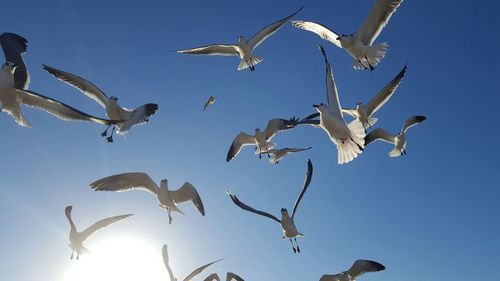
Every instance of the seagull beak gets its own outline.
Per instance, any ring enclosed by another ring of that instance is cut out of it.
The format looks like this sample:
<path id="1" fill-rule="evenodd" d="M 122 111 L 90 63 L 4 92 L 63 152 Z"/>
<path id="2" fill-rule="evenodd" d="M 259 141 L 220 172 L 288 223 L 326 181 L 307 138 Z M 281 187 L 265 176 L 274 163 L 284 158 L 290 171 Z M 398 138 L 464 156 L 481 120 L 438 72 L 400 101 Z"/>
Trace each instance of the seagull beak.
<path id="1" fill-rule="evenodd" d="M 312 106 L 315 108 L 319 108 L 319 105 L 313 104 Z"/>

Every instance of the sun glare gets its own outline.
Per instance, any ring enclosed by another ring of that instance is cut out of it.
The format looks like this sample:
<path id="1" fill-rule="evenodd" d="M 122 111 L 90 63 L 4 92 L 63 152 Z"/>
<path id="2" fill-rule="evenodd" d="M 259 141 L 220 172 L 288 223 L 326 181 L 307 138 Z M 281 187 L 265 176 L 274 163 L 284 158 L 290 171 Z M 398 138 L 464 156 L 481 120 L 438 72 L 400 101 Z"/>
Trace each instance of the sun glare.
<path id="1" fill-rule="evenodd" d="M 64 281 L 111 281 L 115 280 L 128 281 L 146 280 L 151 281 L 163 281 L 168 280 L 168 275 L 163 263 L 160 246 L 154 247 L 143 241 L 129 237 L 115 237 L 92 244 L 89 243 L 88 246 L 91 252 L 81 256 L 79 261 L 72 260 L 62 279 Z"/>

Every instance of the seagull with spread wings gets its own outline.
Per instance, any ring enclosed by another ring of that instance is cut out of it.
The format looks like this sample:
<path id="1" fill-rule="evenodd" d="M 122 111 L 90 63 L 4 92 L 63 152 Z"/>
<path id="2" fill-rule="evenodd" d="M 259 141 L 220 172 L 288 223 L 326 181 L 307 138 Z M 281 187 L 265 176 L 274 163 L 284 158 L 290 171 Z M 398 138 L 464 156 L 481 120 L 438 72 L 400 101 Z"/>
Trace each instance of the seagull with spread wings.
<path id="1" fill-rule="evenodd" d="M 360 259 L 355 261 L 351 267 L 346 271 L 333 275 L 323 275 L 320 279 L 320 281 L 356 281 L 358 277 L 359 277 L 365 273 L 370 272 L 375 272 L 385 270 L 386 267 L 379 263 L 374 261 L 368 260 L 364 260 Z"/>
<path id="2" fill-rule="evenodd" d="M 245 280 L 236 274 L 231 272 L 227 272 L 226 279 L 226 281 L 230 281 L 234 280 L 239 281 L 243 281 Z M 221 280 L 217 273 L 213 273 L 203 280 L 206 281 L 219 281 Z"/>
<path id="3" fill-rule="evenodd" d="M 341 164 L 347 163 L 351 161 L 363 152 L 365 132 L 362 123 L 357 119 L 352 120 L 351 122 L 347 124 L 342 113 L 338 93 L 334 79 L 332 70 L 322 46 L 318 45 L 323 55 L 326 67 L 326 82 L 328 105 L 321 103 L 318 105 L 313 105 L 319 113 L 320 120 L 319 127 L 323 129 L 327 134 L 332 142 L 337 145 L 338 155 L 338 163 Z"/>
<path id="4" fill-rule="evenodd" d="M 300 249 L 296 239 L 298 237 L 303 237 L 304 235 L 298 231 L 294 221 L 294 218 L 299 205 L 311 181 L 313 172 L 313 166 L 311 161 L 309 158 L 307 165 L 308 165 L 305 179 L 303 187 L 299 195 L 294 204 L 293 209 L 292 216 L 289 216 L 288 210 L 285 208 L 281 208 L 281 219 L 279 219 L 275 216 L 269 213 L 255 209 L 244 203 L 239 200 L 236 195 L 233 195 L 230 191 L 226 191 L 234 203 L 235 204 L 242 209 L 271 219 L 277 222 L 281 225 L 283 233 L 283 239 L 289 239 L 292 245 L 294 253 L 300 253 Z M 295 240 L 296 248 L 293 243 L 292 237 Z"/>
<path id="5" fill-rule="evenodd" d="M 0 70 L 0 95 L 1 111 L 5 112 L 12 116 L 18 125 L 25 127 L 31 127 L 30 123 L 25 117 L 20 105 L 24 105 L 42 110 L 60 119 L 67 121 L 85 121 L 92 122 L 104 125 L 110 125 L 115 122 L 90 115 L 56 100 L 27 89 L 29 85 L 29 75 L 22 56 L 27 50 L 27 40 L 19 35 L 11 33 L 3 33 L 0 37 L 0 41 L 5 57 L 6 61 L 2 66 Z"/>
<path id="6" fill-rule="evenodd" d="M 136 172 L 132 172 L 130 173 L 126 173 L 114 175 L 98 180 L 90 184 L 91 188 L 96 191 L 111 191 L 120 192 L 132 190 L 141 190 L 146 191 L 152 194 L 157 198 L 160 207 L 167 209 L 170 224 L 172 220 L 171 213 L 172 212 L 184 214 L 176 205 L 187 202 L 192 202 L 201 214 L 203 216 L 205 215 L 205 211 L 203 203 L 200 196 L 194 186 L 190 182 L 185 182 L 178 190 L 168 190 L 168 179 L 162 179 L 159 187 L 147 173 Z"/>
<path id="7" fill-rule="evenodd" d="M 149 117 L 155 114 L 158 109 L 158 105 L 153 103 L 147 103 L 133 110 L 122 107 L 118 103 L 118 98 L 114 96 L 109 97 L 95 85 L 83 78 L 67 72 L 46 65 L 42 65 L 44 69 L 58 79 L 74 87 L 79 90 L 88 97 L 94 100 L 105 109 L 108 117 L 113 120 L 121 120 L 113 126 L 111 133 L 107 138 L 107 142 L 113 142 L 113 137 L 112 137 L 116 127 L 118 127 L 117 134 L 124 135 L 128 133 L 132 126 L 143 124 L 149 122 Z M 112 125 L 111 123 L 101 135 L 105 138 L 108 134 L 108 130 Z"/>
<path id="8" fill-rule="evenodd" d="M 376 0 L 375 4 L 371 10 L 368 16 L 357 32 L 349 35 L 339 34 L 318 23 L 305 21 L 293 21 L 292 25 L 298 28 L 306 30 L 317 34 L 322 38 L 347 51 L 353 58 L 353 68 L 358 69 L 368 69 L 373 70 L 376 65 L 384 58 L 388 49 L 387 41 L 377 45 L 373 45 L 373 43 L 387 23 L 392 15 L 404 0 Z"/>
<path id="9" fill-rule="evenodd" d="M 233 56 L 237 56 L 242 59 L 237 70 L 242 70 L 248 68 L 253 72 L 255 69 L 255 65 L 263 61 L 263 58 L 253 55 L 253 50 L 276 32 L 292 18 L 296 14 L 304 8 L 302 7 L 293 14 L 267 26 L 248 41 L 243 36 L 239 36 L 237 45 L 220 44 L 204 46 L 192 49 L 178 50 L 177 52 L 182 54 L 205 55 Z"/>
<path id="10" fill-rule="evenodd" d="M 419 124 L 428 118 L 424 116 L 414 116 L 407 119 L 404 124 L 400 133 L 396 135 L 393 135 L 381 128 L 378 128 L 370 132 L 365 138 L 365 146 L 377 140 L 381 140 L 389 143 L 394 144 L 394 148 L 387 154 L 391 157 L 397 157 L 401 155 L 406 155 L 406 144 L 407 146 L 406 137 L 406 133 L 408 129 L 414 126 Z"/>
<path id="11" fill-rule="evenodd" d="M 163 245 L 162 251 L 163 259 L 165 265 L 167 269 L 169 275 L 170 281 L 178 281 L 178 279 L 174 277 L 174 275 L 169 263 L 169 261 L 168 250 L 167 245 Z M 218 262 L 222 260 L 223 259 L 220 259 L 213 262 L 207 264 L 196 269 L 185 278 L 184 277 L 183 281 L 189 281 L 199 274 L 205 269 L 211 265 Z M 208 278 L 204 280 L 209 280 Z"/>
<path id="12" fill-rule="evenodd" d="M 216 102 L 216 100 L 215 96 L 210 96 L 204 105 L 203 110 L 204 111 L 206 111 L 207 108 Z"/>
<path id="13" fill-rule="evenodd" d="M 274 164 L 278 164 L 287 154 L 299 152 L 311 149 L 313 147 L 301 148 L 292 148 L 284 147 L 286 148 L 278 149 L 271 149 L 268 151 L 263 153 L 266 153 L 270 155 L 269 160 L 270 163 Z"/>
<path id="14" fill-rule="evenodd" d="M 76 251 L 76 259 L 78 260 L 80 255 L 90 251 L 83 246 L 83 242 L 90 236 L 99 230 L 113 223 L 117 222 L 126 218 L 132 216 L 132 214 L 121 215 L 107 218 L 99 221 L 95 223 L 83 231 L 82 232 L 78 232 L 74 223 L 71 217 L 72 206 L 67 206 L 65 209 L 65 213 L 71 227 L 70 232 L 70 243 L 68 246 L 72 249 L 72 253 L 70 259 L 73 259 L 74 253 Z"/>

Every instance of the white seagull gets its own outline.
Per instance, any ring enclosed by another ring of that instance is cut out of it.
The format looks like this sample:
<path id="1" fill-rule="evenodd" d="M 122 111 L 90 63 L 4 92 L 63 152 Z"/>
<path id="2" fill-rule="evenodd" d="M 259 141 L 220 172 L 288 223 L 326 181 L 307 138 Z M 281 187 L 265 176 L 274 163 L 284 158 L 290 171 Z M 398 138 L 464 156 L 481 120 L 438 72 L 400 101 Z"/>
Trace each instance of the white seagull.
<path id="1" fill-rule="evenodd" d="M 301 148 L 291 148 L 285 147 L 287 148 L 277 149 L 272 149 L 263 153 L 270 154 L 269 162 L 273 164 L 278 164 L 287 154 L 292 153 L 299 152 L 311 149 L 313 147 Z"/>
<path id="2" fill-rule="evenodd" d="M 388 46 L 387 41 L 377 45 L 373 45 L 373 43 L 387 23 L 392 15 L 404 0 L 377 0 L 365 21 L 361 26 L 358 31 L 352 34 L 348 35 L 343 34 L 341 35 L 320 24 L 314 22 L 300 21 L 293 21 L 292 25 L 298 28 L 306 30 L 317 34 L 323 39 L 327 40 L 337 46 L 346 50 L 353 58 L 353 68 L 358 69 L 368 69 L 373 70 L 376 65 L 384 58 L 387 52 Z"/>
<path id="3" fill-rule="evenodd" d="M 367 145 L 377 140 L 385 141 L 389 143 L 394 144 L 394 148 L 387 154 L 391 157 L 397 157 L 401 155 L 406 155 L 406 144 L 407 146 L 406 137 L 406 133 L 408 129 L 422 122 L 427 119 L 425 116 L 414 116 L 407 119 L 404 124 L 400 133 L 396 135 L 389 134 L 388 132 L 381 128 L 378 128 L 370 132 L 365 138 L 365 144 Z"/>
<path id="4" fill-rule="evenodd" d="M 236 274 L 231 272 L 227 272 L 226 279 L 226 281 L 230 281 L 234 280 L 239 281 L 243 281 L 245 280 Z M 221 280 L 217 273 L 213 273 L 203 280 L 206 281 L 215 281 L 213 280 L 219 281 Z"/>
<path id="5" fill-rule="evenodd" d="M 338 163 L 341 164 L 348 163 L 363 152 L 365 132 L 362 123 L 357 119 L 352 120 L 348 125 L 345 120 L 342 113 L 337 90 L 333 76 L 332 70 L 322 46 L 318 45 L 324 57 L 326 68 L 326 79 L 327 89 L 328 107 L 322 103 L 318 105 L 313 105 L 319 113 L 320 117 L 320 122 L 319 127 L 323 129 L 328 135 L 333 143 L 336 144 L 338 151 Z"/>
<path id="6" fill-rule="evenodd" d="M 114 175 L 98 180 L 90 184 L 90 187 L 96 191 L 111 191 L 120 192 L 132 190 L 141 190 L 149 192 L 156 196 L 160 207 L 167 209 L 170 224 L 172 220 L 171 212 L 175 212 L 181 214 L 185 214 L 176 206 L 189 201 L 192 202 L 201 214 L 203 217 L 205 214 L 204 205 L 197 191 L 193 185 L 186 181 L 178 190 L 169 190 L 167 178 L 161 180 L 160 188 L 146 173 L 136 172 L 132 172 L 130 173 L 126 173 Z"/>
<path id="7" fill-rule="evenodd" d="M 239 36 L 237 45 L 220 44 L 204 46 L 192 49 L 178 50 L 177 52 L 182 54 L 205 55 L 233 56 L 237 56 L 241 58 L 241 61 L 238 67 L 238 70 L 242 70 L 248 68 L 253 72 L 255 69 L 255 65 L 263 61 L 263 58 L 253 55 L 253 50 L 271 36 L 275 33 L 295 15 L 304 8 L 303 7 L 291 15 L 269 25 L 263 29 L 248 41 L 243 36 Z"/>
<path id="8" fill-rule="evenodd" d="M 20 35 L 12 33 L 3 33 L 0 37 L 0 44 L 3 50 L 6 62 L 10 62 L 17 66 L 14 75 L 14 88 L 20 89 L 27 90 L 30 82 L 30 79 L 28 71 L 24 61 L 22 55 L 27 52 L 27 45 L 28 41 Z"/>
<path id="9" fill-rule="evenodd" d="M 359 277 L 365 273 L 370 272 L 375 272 L 385 270 L 385 266 L 377 262 L 369 260 L 360 260 L 355 261 L 351 267 L 346 271 L 333 275 L 323 275 L 320 279 L 320 281 L 356 281 L 358 277 Z"/>
<path id="10" fill-rule="evenodd" d="M 149 117 L 153 115 L 158 108 L 158 105 L 153 103 L 147 103 L 133 110 L 122 107 L 118 104 L 118 98 L 113 96 L 109 97 L 102 91 L 93 84 L 83 78 L 67 72 L 42 64 L 43 68 L 58 79 L 76 88 L 88 97 L 94 100 L 104 108 L 108 117 L 113 120 L 120 120 L 121 122 L 114 124 L 111 134 L 107 138 L 108 142 L 113 142 L 113 134 L 116 126 L 118 129 L 117 134 L 123 135 L 127 134 L 131 127 L 137 125 L 149 122 Z M 108 124 L 108 128 L 100 136 L 106 137 L 108 133 L 108 129 L 112 126 Z"/>
<path id="11" fill-rule="evenodd" d="M 71 217 L 72 206 L 67 206 L 65 209 L 65 213 L 69 222 L 71 227 L 70 234 L 70 243 L 68 246 L 72 249 L 72 253 L 69 259 L 73 259 L 74 252 L 76 252 L 76 259 L 78 260 L 80 255 L 81 255 L 90 251 L 83 246 L 83 242 L 90 236 L 99 230 L 113 223 L 117 222 L 133 215 L 134 214 L 129 214 L 116 216 L 103 219 L 95 223 L 83 231 L 82 232 L 78 232 L 74 223 Z"/>
<path id="12" fill-rule="evenodd" d="M 360 120 L 365 130 L 372 127 L 379 119 L 371 116 L 380 109 L 391 97 L 394 93 L 400 83 L 406 72 L 407 67 L 406 64 L 396 77 L 391 81 L 381 90 L 378 93 L 370 102 L 365 105 L 360 102 L 357 103 L 355 109 L 342 109 L 342 112 L 351 115 L 351 116 Z"/>
<path id="13" fill-rule="evenodd" d="M 279 223 L 281 226 L 283 233 L 282 239 L 288 238 L 291 242 L 294 253 L 299 252 L 300 254 L 300 249 L 296 239 L 296 237 L 304 237 L 304 235 L 298 231 L 294 221 L 294 217 L 296 213 L 298 206 L 308 187 L 311 181 L 313 172 L 313 166 L 311 161 L 309 158 L 308 162 L 308 166 L 304 183 L 303 187 L 299 195 L 294 204 L 293 209 L 292 216 L 290 217 L 287 209 L 282 207 L 281 212 L 281 220 L 271 214 L 253 208 L 240 201 L 238 198 L 229 191 L 226 191 L 230 197 L 235 204 L 242 209 L 271 219 Z M 296 248 L 293 243 L 292 239 L 293 237 L 297 246 Z"/>
<path id="14" fill-rule="evenodd" d="M 169 260 L 168 251 L 167 245 L 163 245 L 162 251 L 163 259 L 165 265 L 169 274 L 170 280 L 171 281 L 177 281 L 178 279 L 174 277 L 173 271 L 172 270 L 169 264 Z M 189 281 L 199 274 L 205 269 L 211 265 L 218 262 L 222 260 L 223 259 L 220 259 L 213 262 L 207 264 L 196 269 L 185 278 L 184 277 L 183 281 Z"/>
<path id="15" fill-rule="evenodd" d="M 210 106 L 215 103 L 216 99 L 215 96 L 210 96 L 204 105 L 203 110 L 204 111 Z"/>

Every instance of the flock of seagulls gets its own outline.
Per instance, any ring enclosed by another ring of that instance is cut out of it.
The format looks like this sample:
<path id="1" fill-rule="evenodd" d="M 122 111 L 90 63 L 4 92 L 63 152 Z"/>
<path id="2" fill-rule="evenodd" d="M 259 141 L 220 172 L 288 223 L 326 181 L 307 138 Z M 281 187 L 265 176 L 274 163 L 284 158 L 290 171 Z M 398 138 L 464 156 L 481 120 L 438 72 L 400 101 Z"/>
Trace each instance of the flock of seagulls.
<path id="1" fill-rule="evenodd" d="M 407 65 L 366 104 L 358 102 L 354 108 L 346 108 L 341 105 L 332 67 L 322 46 L 318 45 L 322 55 L 326 71 L 326 103 L 321 102 L 312 106 L 317 111 L 302 119 L 294 117 L 289 119 L 277 118 L 269 120 L 263 132 L 258 127 L 252 135 L 242 131 L 234 139 L 225 158 L 228 163 L 238 155 L 244 146 L 254 146 L 256 156 L 267 155 L 271 164 L 278 164 L 287 154 L 306 151 L 312 148 L 277 148 L 278 144 L 270 142 L 280 132 L 291 130 L 299 125 L 307 125 L 324 130 L 333 144 L 338 148 L 338 164 L 349 163 L 362 154 L 367 146 L 378 139 L 395 145 L 388 155 L 394 157 L 406 154 L 406 134 L 408 129 L 426 120 L 425 116 L 413 116 L 406 120 L 399 134 L 393 135 L 381 128 L 371 130 L 379 119 L 373 116 L 384 106 L 393 95 L 406 73 Z M 107 126 L 101 135 L 113 143 L 113 134 L 126 135 L 133 126 L 147 123 L 158 109 L 158 104 L 147 103 L 134 109 L 127 109 L 118 104 L 118 98 L 114 96 L 109 97 L 90 81 L 76 75 L 42 64 L 42 68 L 57 79 L 74 87 L 104 108 L 106 117 L 96 117 L 54 99 L 29 90 L 30 78 L 23 56 L 27 51 L 28 40 L 14 33 L 2 33 L 0 42 L 6 59 L 0 70 L 0 95 L 1 111 L 9 113 L 20 126 L 27 127 L 31 126 L 23 114 L 21 105 L 37 108 L 65 121 L 85 121 Z M 347 51 L 353 58 L 353 69 L 373 70 L 387 54 L 388 43 L 372 45 L 403 0 L 376 0 L 375 5 L 358 31 L 348 35 L 337 33 L 318 23 L 298 20 L 292 21 L 292 26 L 315 33 L 322 38 Z M 177 190 L 169 190 L 167 179 L 162 179 L 159 186 L 148 174 L 140 172 L 130 172 L 105 177 L 91 183 L 90 188 L 96 191 L 109 191 L 120 192 L 134 190 L 147 191 L 156 197 L 160 207 L 167 209 L 169 224 L 173 223 L 171 213 L 185 214 L 177 206 L 188 202 L 193 204 L 201 215 L 205 216 L 205 208 L 200 195 L 195 187 L 187 181 Z M 248 41 L 241 35 L 236 45 L 212 45 L 176 51 L 180 54 L 237 56 L 241 59 L 238 70 L 248 69 L 253 72 L 262 58 L 253 54 L 253 50 L 278 31 L 303 9 L 303 7 L 292 14 L 267 26 Z M 295 202 L 291 215 L 286 208 L 281 208 L 281 217 L 254 208 L 244 203 L 230 191 L 226 191 L 234 204 L 241 209 L 271 219 L 280 224 L 283 234 L 282 238 L 290 241 L 294 253 L 302 252 L 296 238 L 305 236 L 296 228 L 295 219 L 297 210 L 312 180 L 313 164 L 309 158 L 303 186 Z M 66 206 L 65 212 L 71 228 L 69 236 L 72 260 L 76 252 L 76 259 L 88 251 L 82 244 L 90 236 L 104 227 L 132 216 L 128 214 L 111 217 L 98 221 L 83 231 L 78 231 L 71 217 L 72 206 Z M 364 273 L 385 270 L 385 265 L 369 260 L 358 260 L 346 271 L 333 275 L 323 275 L 319 281 L 354 281 Z M 171 281 L 177 281 L 170 266 L 167 245 L 162 248 L 163 259 Z M 217 260 L 196 269 L 183 280 L 189 281 L 213 264 L 222 260 Z M 242 277 L 227 271 L 226 281 L 243 281 Z M 203 111 L 215 103 L 216 98 L 212 96 L 204 103 Z M 211 273 L 204 281 L 220 280 L 218 273 Z"/>

